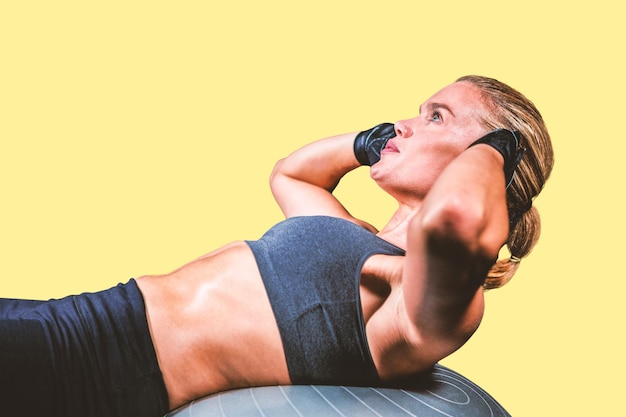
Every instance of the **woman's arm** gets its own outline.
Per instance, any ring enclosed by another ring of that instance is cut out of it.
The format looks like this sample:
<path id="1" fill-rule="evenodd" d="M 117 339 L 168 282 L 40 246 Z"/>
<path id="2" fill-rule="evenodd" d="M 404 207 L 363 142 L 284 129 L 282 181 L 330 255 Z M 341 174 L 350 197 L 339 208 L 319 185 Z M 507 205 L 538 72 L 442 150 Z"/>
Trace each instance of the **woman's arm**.
<path id="1" fill-rule="evenodd" d="M 330 137 L 311 143 L 295 151 L 285 158 L 278 161 L 271 175 L 270 184 L 274 197 L 287 218 L 302 215 L 327 215 L 343 218 L 371 228 L 372 227 L 353 218 L 343 205 L 336 198 L 332 193 L 343 176 L 361 165 L 357 160 L 354 153 L 354 142 L 357 132 Z"/>
<path id="2" fill-rule="evenodd" d="M 347 219 L 376 232 L 374 227 L 353 217 L 332 193 L 343 176 L 361 165 L 372 165 L 379 161 L 381 152 L 388 140 L 395 135 L 395 126 L 390 123 L 383 123 L 358 133 L 349 133 L 320 140 L 297 150 L 276 164 L 271 176 L 270 185 L 275 198 L 284 213 L 288 217 L 303 215 L 327 215 Z"/>
<path id="3" fill-rule="evenodd" d="M 484 144 L 478 144 L 467 149 L 447 167 L 435 183 L 424 201 L 422 208 L 411 221 L 408 233 L 406 263 L 403 272 L 403 297 L 408 321 L 406 330 L 412 346 L 418 347 L 420 358 L 426 362 L 438 360 L 460 347 L 471 335 L 479 324 L 483 312 L 482 282 L 497 256 L 508 235 L 508 219 L 503 164 L 504 158 L 496 149 Z"/>

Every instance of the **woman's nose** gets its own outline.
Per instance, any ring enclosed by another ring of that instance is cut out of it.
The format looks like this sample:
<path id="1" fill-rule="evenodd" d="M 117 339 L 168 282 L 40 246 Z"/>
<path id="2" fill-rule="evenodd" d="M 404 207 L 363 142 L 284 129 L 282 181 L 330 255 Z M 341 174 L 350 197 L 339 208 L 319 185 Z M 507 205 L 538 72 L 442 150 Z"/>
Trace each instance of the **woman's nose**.
<path id="1" fill-rule="evenodd" d="M 407 138 L 411 136 L 413 132 L 406 120 L 401 120 L 396 122 L 394 126 L 395 130 L 397 136 L 403 138 Z"/>

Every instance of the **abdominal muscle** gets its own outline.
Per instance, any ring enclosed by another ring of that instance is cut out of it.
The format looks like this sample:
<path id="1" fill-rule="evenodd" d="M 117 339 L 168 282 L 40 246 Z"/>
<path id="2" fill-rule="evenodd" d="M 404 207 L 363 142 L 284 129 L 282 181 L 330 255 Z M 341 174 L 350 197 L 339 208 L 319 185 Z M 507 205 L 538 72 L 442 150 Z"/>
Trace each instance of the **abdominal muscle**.
<path id="1" fill-rule="evenodd" d="M 191 262 L 168 275 L 146 276 L 137 278 L 138 285 L 144 297 L 150 330 L 172 409 L 202 396 L 217 392 L 240 387 L 265 385 L 288 384 L 290 380 L 278 328 L 253 255 L 245 242 L 235 242 Z"/>

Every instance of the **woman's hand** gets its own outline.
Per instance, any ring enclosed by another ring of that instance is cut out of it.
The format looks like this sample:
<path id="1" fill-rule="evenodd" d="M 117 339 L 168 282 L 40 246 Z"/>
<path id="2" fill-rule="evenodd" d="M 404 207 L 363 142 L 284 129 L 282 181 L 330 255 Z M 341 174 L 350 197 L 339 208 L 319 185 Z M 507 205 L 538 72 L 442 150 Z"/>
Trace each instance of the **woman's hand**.
<path id="1" fill-rule="evenodd" d="M 380 160 L 382 150 L 385 146 L 388 140 L 396 136 L 395 127 L 393 123 L 382 123 L 372 128 L 357 134 L 354 143 L 354 153 L 358 161 L 363 165 L 372 166 Z"/>

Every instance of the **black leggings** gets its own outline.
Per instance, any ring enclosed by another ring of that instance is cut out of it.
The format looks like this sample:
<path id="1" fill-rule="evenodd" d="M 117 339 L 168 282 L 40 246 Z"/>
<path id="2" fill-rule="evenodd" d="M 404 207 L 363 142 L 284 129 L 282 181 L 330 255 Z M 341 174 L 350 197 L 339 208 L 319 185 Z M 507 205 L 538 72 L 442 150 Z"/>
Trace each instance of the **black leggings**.
<path id="1" fill-rule="evenodd" d="M 161 417 L 168 411 L 168 398 L 148 328 L 143 298 L 134 280 L 105 291 L 47 301 L 0 299 L 0 417 L 38 417 L 42 416 L 69 417 Z"/>

